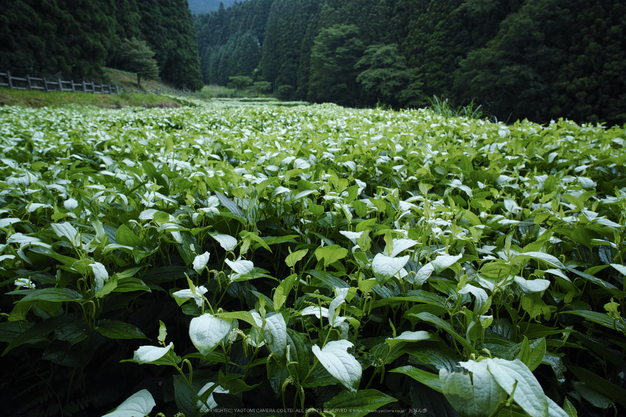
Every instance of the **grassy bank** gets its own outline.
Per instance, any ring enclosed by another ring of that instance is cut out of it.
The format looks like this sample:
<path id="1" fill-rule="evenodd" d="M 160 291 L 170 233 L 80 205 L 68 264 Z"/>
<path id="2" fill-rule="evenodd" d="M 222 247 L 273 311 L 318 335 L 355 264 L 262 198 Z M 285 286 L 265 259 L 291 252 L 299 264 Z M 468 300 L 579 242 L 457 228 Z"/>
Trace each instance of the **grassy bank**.
<path id="1" fill-rule="evenodd" d="M 85 106 L 89 105 L 106 108 L 120 108 L 128 106 L 133 106 L 150 108 L 157 107 L 180 107 L 181 104 L 175 99 L 165 96 L 150 94 L 99 94 L 64 92 L 47 92 L 35 91 L 13 90 L 2 88 L 0 91 L 0 105 L 11 105 L 29 107 L 59 107 L 69 105 L 78 105 Z"/>

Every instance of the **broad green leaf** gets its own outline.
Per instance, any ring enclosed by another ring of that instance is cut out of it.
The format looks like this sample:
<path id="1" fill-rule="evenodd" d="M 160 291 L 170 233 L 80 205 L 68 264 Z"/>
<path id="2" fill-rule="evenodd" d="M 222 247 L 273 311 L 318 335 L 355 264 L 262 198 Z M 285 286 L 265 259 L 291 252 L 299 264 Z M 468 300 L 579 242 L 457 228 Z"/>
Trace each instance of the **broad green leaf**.
<path id="1" fill-rule="evenodd" d="M 55 302 L 66 302 L 79 301 L 83 299 L 83 296 L 79 293 L 73 290 L 66 288 L 45 288 L 41 289 L 16 290 L 11 292 L 5 293 L 11 295 L 26 295 L 18 302 L 44 301 Z"/>
<path id="2" fill-rule="evenodd" d="M 588 386 L 593 388 L 593 389 L 611 400 L 620 404 L 626 407 L 626 389 L 614 384 L 598 375 L 590 370 L 575 366 L 568 366 L 568 368 L 574 375 Z"/>
<path id="3" fill-rule="evenodd" d="M 98 322 L 98 326 L 94 329 L 104 336 L 110 339 L 147 339 L 149 340 L 141 330 L 132 324 L 124 322 L 105 319 L 103 319 Z"/>
<path id="4" fill-rule="evenodd" d="M 572 314 L 580 316 L 586 319 L 610 329 L 617 330 L 622 332 L 626 332 L 626 326 L 624 320 L 615 320 L 610 316 L 606 313 L 602 313 L 594 311 L 582 310 L 567 310 L 560 313 L 561 314 Z"/>
<path id="5" fill-rule="evenodd" d="M 220 201 L 232 214 L 241 218 L 245 218 L 244 217 L 241 210 L 237 204 L 229 198 L 219 192 L 216 191 L 215 193 Z"/>
<path id="6" fill-rule="evenodd" d="M 2 357 L 11 350 L 23 344 L 38 341 L 40 337 L 45 336 L 71 321 L 72 319 L 64 314 L 38 323 L 36 324 L 17 336 L 5 349 L 2 354 Z"/>
<path id="7" fill-rule="evenodd" d="M 406 375 L 423 384 L 438 392 L 443 393 L 439 374 L 438 375 L 430 372 L 408 365 L 391 370 L 390 372 L 400 373 Z"/>
<path id="8" fill-rule="evenodd" d="M 409 316 L 414 316 L 424 321 L 428 322 L 437 326 L 443 329 L 459 343 L 469 352 L 474 352 L 473 346 L 463 337 L 457 333 L 449 323 L 438 317 L 430 313 L 426 312 L 415 314 L 409 314 Z"/>
<path id="9" fill-rule="evenodd" d="M 541 261 L 546 263 L 551 266 L 556 268 L 565 269 L 565 265 L 555 257 L 552 255 L 541 252 L 526 252 L 518 254 L 514 257 L 512 261 L 514 262 L 518 260 L 523 260 L 529 258 Z"/>
<path id="10" fill-rule="evenodd" d="M 314 251 L 317 260 L 319 261 L 323 260 L 325 268 L 333 263 L 338 261 L 346 257 L 349 251 L 345 248 L 343 248 L 338 245 L 333 245 L 329 246 L 320 247 Z"/>
<path id="11" fill-rule="evenodd" d="M 337 417 L 363 417 L 377 410 L 381 407 L 392 402 L 396 402 L 396 399 L 377 390 L 373 389 L 368 389 L 355 392 L 344 392 L 338 395 L 331 400 L 324 403 L 324 411 L 332 413 Z"/>
<path id="12" fill-rule="evenodd" d="M 362 372 L 361 366 L 354 356 L 347 352 L 348 348 L 354 347 L 352 343 L 346 340 L 329 341 L 321 350 L 316 344 L 312 348 L 313 353 L 328 372 L 345 386 L 353 392 L 357 392 L 358 387 Z"/>
<path id="13" fill-rule="evenodd" d="M 295 252 L 291 253 L 286 257 L 285 262 L 286 263 L 288 267 L 293 268 L 297 262 L 301 260 L 308 252 L 307 248 L 303 250 L 299 250 Z"/>
<path id="14" fill-rule="evenodd" d="M 507 393 L 496 381 L 492 375 L 487 369 L 487 363 L 483 362 L 472 362 L 474 363 L 462 362 L 460 364 L 470 372 L 450 372 L 445 369 L 440 369 L 439 376 L 442 391 L 453 407 L 464 417 L 479 417 L 490 416 L 498 407 L 499 403 L 507 398 Z"/>
<path id="15" fill-rule="evenodd" d="M 286 301 L 292 289 L 295 282 L 298 278 L 298 274 L 292 274 L 283 280 L 283 281 L 276 289 L 274 293 L 273 299 L 275 311 L 279 311 L 282 307 Z"/>
<path id="16" fill-rule="evenodd" d="M 237 327 L 237 323 L 235 320 L 215 317 L 208 313 L 206 313 L 201 316 L 192 319 L 189 326 L 189 335 L 192 342 L 196 348 L 201 354 L 205 355 L 212 351 L 217 346 L 230 334 L 233 329 Z"/>
<path id="17" fill-rule="evenodd" d="M 123 224 L 117 228 L 115 236 L 115 244 L 136 248 L 145 245 L 144 241 L 137 236 L 129 227 Z"/>
<path id="18" fill-rule="evenodd" d="M 143 389 L 127 399 L 113 411 L 103 416 L 104 417 L 141 417 L 149 415 L 154 407 L 156 406 L 156 402 L 148 390 Z"/>
<path id="19" fill-rule="evenodd" d="M 310 369 L 310 356 L 307 344 L 303 335 L 289 328 L 287 330 L 287 339 L 288 349 L 286 353 L 287 364 L 290 370 L 295 367 L 298 377 L 303 381 L 307 376 Z"/>
<path id="20" fill-rule="evenodd" d="M 164 347 L 148 346 L 142 346 L 134 352 L 133 361 L 139 364 L 147 364 L 155 362 L 159 360 L 169 353 L 173 348 L 173 344 L 171 341 L 170 344 Z"/>
<path id="21" fill-rule="evenodd" d="M 518 358 L 529 368 L 531 372 L 535 370 L 543 361 L 546 351 L 546 338 L 542 338 L 532 341 L 532 346 L 528 339 L 525 335 L 520 347 L 520 351 Z"/>

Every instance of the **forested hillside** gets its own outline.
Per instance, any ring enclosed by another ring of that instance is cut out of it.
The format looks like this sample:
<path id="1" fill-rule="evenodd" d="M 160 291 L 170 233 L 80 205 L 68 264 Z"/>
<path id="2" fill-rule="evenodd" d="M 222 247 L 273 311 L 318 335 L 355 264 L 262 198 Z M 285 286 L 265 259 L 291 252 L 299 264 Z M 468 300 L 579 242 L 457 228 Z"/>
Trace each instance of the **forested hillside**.
<path id="1" fill-rule="evenodd" d="M 304 99 L 317 102 L 330 101 L 349 106 L 371 106 L 379 103 L 402 107 L 424 106 L 434 95 L 448 99 L 450 104 L 457 106 L 474 100 L 501 120 L 529 119 L 541 122 L 563 117 L 582 122 L 602 122 L 622 124 L 626 122 L 626 41 L 626 3 L 616 0 L 453 0 L 251 0 L 195 19 L 204 83 L 225 84 L 230 76 L 245 75 L 271 82 L 275 91 L 287 98 Z"/>
<path id="2" fill-rule="evenodd" d="M 0 11 L 0 69 L 24 74 L 61 75 L 77 79 L 101 77 L 104 65 L 125 69 L 117 54 L 124 39 L 136 38 L 145 40 L 155 54 L 161 78 L 173 85 L 196 90 L 202 86 L 196 39 L 187 0 L 58 0 L 54 1 L 16 0 L 3 5 Z"/>
<path id="3" fill-rule="evenodd" d="M 219 10 L 221 4 L 223 8 L 228 8 L 234 4 L 236 0 L 189 0 L 189 8 L 192 14 L 196 15 L 208 13 Z"/>

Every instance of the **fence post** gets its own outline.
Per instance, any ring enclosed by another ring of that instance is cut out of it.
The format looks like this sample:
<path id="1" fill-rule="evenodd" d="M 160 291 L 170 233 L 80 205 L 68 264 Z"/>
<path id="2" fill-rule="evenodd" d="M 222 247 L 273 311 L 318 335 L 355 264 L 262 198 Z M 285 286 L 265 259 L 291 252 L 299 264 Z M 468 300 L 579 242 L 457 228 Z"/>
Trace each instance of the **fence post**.
<path id="1" fill-rule="evenodd" d="M 61 92 L 63 92 L 63 88 L 62 81 L 59 77 L 58 82 L 59 88 Z"/>
<path id="2" fill-rule="evenodd" d="M 32 90 L 31 78 L 30 75 L 28 75 L 26 76 L 28 84 L 28 89 L 31 90 Z"/>
<path id="3" fill-rule="evenodd" d="M 7 74 L 8 84 L 10 89 L 14 89 L 13 88 L 11 77 L 10 71 L 7 70 Z"/>
<path id="4" fill-rule="evenodd" d="M 44 91 L 47 92 L 48 92 L 48 88 L 47 81 L 45 77 L 43 77 Z"/>

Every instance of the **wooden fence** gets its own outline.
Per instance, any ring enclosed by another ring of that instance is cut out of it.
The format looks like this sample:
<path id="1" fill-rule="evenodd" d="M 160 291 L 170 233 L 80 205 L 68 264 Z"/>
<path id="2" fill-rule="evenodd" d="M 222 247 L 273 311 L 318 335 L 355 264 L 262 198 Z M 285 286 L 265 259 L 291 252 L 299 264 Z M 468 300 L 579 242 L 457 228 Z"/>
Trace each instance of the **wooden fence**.
<path id="1" fill-rule="evenodd" d="M 128 90 L 122 87 L 116 85 L 106 84 L 97 84 L 93 82 L 84 82 L 65 81 L 60 79 L 50 80 L 45 77 L 39 78 L 32 77 L 28 75 L 25 77 L 13 77 L 8 70 L 5 74 L 0 72 L 0 86 L 13 89 L 28 90 L 70 92 L 81 92 L 97 94 L 119 94 L 123 92 L 132 93 L 146 93 L 159 94 L 163 93 L 186 94 L 190 92 L 183 90 L 184 91 L 175 90 L 171 91 L 158 89 L 159 90 Z"/>
<path id="2" fill-rule="evenodd" d="M 110 84 L 97 84 L 93 82 L 82 82 L 78 83 L 73 81 L 66 81 L 59 79 L 53 80 L 49 80 L 45 77 L 41 78 L 32 77 L 28 75 L 25 78 L 12 76 L 8 70 L 6 73 L 0 73 L 0 77 L 4 82 L 0 81 L 0 85 L 11 89 L 48 91 L 75 92 L 81 92 L 97 94 L 119 94 L 121 89 L 117 86 L 113 86 Z"/>

